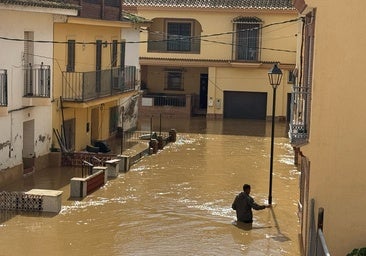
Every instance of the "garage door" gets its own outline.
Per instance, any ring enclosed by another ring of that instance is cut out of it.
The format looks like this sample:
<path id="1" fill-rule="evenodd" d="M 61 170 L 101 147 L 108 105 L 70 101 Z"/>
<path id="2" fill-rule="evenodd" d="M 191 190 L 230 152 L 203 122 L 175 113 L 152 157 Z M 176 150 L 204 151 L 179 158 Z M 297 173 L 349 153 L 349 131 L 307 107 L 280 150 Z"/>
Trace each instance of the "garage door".
<path id="1" fill-rule="evenodd" d="M 252 119 L 257 119 L 264 120 L 266 119 L 267 93 L 263 92 L 246 92 L 228 91 L 224 91 L 224 118 L 229 118 Z"/>

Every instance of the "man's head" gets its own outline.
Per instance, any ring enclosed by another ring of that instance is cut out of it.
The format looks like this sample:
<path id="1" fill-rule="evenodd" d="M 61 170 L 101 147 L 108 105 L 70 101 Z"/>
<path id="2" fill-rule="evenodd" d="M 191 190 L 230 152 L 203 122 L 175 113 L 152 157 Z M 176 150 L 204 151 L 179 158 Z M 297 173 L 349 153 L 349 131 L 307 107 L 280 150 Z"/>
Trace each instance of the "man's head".
<path id="1" fill-rule="evenodd" d="M 250 194 L 251 186 L 248 184 L 244 184 L 243 187 L 243 191 L 247 193 L 248 194 Z"/>

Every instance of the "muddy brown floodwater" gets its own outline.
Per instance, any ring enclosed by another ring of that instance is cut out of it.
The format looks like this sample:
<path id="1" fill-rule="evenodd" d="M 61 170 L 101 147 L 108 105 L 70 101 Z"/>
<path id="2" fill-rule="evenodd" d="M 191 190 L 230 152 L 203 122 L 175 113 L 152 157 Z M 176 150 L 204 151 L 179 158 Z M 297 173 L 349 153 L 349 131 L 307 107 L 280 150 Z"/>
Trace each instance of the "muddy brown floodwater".
<path id="1" fill-rule="evenodd" d="M 276 123 L 274 158 L 273 195 L 274 208 L 254 212 L 254 222 L 251 229 L 245 226 L 234 226 L 235 212 L 230 208 L 236 193 L 241 192 L 243 183 L 252 184 L 252 195 L 258 203 L 265 203 L 268 197 L 270 146 L 270 122 L 234 120 L 210 121 L 200 118 L 195 118 L 191 120 L 162 120 L 162 130 L 167 131 L 171 128 L 177 129 L 177 141 L 170 144 L 157 154 L 145 157 L 133 166 L 129 172 L 120 174 L 117 179 L 109 180 L 104 187 L 81 200 L 70 200 L 69 195 L 69 179 L 74 176 L 77 170 L 69 168 L 44 169 L 6 187 L 1 190 L 27 190 L 31 188 L 56 189 L 64 191 L 62 198 L 62 211 L 58 214 L 1 212 L 0 227 L 0 255 L 8 256 L 15 255 L 79 255 L 228 255 L 300 255 L 298 238 L 299 224 L 297 216 L 298 182 L 299 174 L 293 163 L 293 153 L 286 137 L 286 123 Z M 139 120 L 140 129 L 150 130 L 149 120 Z M 153 120 L 154 129 L 160 130 L 160 120 Z"/>

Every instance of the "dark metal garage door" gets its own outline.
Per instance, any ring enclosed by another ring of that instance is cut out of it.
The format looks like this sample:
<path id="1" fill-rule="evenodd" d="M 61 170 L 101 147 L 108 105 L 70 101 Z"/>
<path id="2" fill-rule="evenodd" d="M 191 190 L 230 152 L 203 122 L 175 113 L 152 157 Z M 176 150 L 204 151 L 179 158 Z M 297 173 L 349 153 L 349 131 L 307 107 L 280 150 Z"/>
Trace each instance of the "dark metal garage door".
<path id="1" fill-rule="evenodd" d="M 224 91 L 224 118 L 257 119 L 264 120 L 266 119 L 267 97 L 267 93 L 261 92 L 248 92 L 228 91 Z"/>

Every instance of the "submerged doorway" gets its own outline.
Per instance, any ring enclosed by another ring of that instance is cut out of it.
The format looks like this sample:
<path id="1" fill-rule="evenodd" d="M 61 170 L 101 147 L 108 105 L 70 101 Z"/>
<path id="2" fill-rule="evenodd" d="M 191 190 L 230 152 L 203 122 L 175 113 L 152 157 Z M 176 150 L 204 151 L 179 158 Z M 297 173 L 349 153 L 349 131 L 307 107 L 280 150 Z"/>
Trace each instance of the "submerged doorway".
<path id="1" fill-rule="evenodd" d="M 34 141 L 34 120 L 29 120 L 31 121 L 25 121 L 23 124 L 23 150 L 22 154 L 23 164 L 23 174 L 33 173 L 34 169 L 35 162 Z"/>
<path id="2" fill-rule="evenodd" d="M 91 142 L 93 145 L 93 142 L 99 139 L 99 108 L 93 108 L 91 112 Z"/>
<path id="3" fill-rule="evenodd" d="M 200 77 L 200 100 L 199 105 L 200 103 L 200 109 L 207 109 L 207 104 L 208 80 L 208 74 L 201 74 Z"/>

